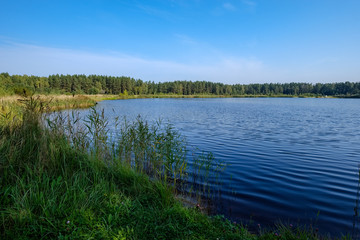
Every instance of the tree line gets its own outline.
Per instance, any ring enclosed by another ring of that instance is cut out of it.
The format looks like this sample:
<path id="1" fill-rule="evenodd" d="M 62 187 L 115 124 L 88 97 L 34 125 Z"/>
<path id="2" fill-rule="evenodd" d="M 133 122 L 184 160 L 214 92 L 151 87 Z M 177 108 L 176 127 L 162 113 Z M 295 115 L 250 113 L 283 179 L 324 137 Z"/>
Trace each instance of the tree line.
<path id="1" fill-rule="evenodd" d="M 350 96 L 348 97 L 360 96 L 360 82 L 317 83 L 275 83 L 253 84 L 228 84 L 203 81 L 181 81 L 163 82 L 145 81 L 123 76 L 119 77 L 98 75 L 51 75 L 45 77 L 22 75 L 10 75 L 7 73 L 0 73 L 0 95 L 9 95 L 22 93 L 24 91 L 42 94 L 107 94 L 140 95 L 163 94 L 194 95 L 206 94 L 207 95 L 228 95 L 233 96 L 254 95 L 275 96 L 279 95 L 304 96 Z"/>

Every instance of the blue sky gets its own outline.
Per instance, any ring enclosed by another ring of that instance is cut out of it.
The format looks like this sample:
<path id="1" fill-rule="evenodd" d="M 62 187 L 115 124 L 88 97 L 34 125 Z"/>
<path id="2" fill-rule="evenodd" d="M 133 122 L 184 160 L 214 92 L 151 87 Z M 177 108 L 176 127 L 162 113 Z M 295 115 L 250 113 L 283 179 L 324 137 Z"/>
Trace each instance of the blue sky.
<path id="1" fill-rule="evenodd" d="M 95 74 L 119 76 L 129 76 L 147 81 L 200 80 L 228 83 L 301 82 L 325 82 L 360 81 L 360 0 L 156 0 L 152 1 L 98 0 L 79 1 L 55 0 L 38 1 L 2 0 L 0 19 L 0 72 L 45 76 L 52 74 Z"/>

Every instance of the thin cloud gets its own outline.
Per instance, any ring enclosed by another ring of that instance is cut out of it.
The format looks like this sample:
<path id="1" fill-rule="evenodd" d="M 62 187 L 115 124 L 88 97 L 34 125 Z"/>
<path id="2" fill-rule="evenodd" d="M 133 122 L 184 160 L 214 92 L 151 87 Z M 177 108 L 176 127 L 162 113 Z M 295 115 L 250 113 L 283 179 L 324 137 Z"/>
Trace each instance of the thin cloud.
<path id="1" fill-rule="evenodd" d="M 236 9 L 236 7 L 230 3 L 228 2 L 223 4 L 223 8 L 230 11 L 235 11 Z"/>
<path id="2" fill-rule="evenodd" d="M 339 66 L 340 63 L 331 58 L 325 58 L 320 60 L 318 65 L 300 65 L 295 67 L 277 66 L 270 66 L 256 58 L 250 58 L 232 57 L 216 53 L 209 55 L 207 60 L 202 60 L 178 62 L 144 58 L 127 55 L 117 52 L 107 52 L 102 54 L 76 50 L 46 47 L 26 44 L 22 44 L 6 41 L 0 41 L 0 72 L 7 72 L 10 74 L 22 74 L 42 76 L 46 76 L 52 74 L 90 74 L 118 76 L 128 76 L 141 79 L 145 81 L 154 81 L 158 82 L 180 80 L 201 80 L 234 84 L 276 82 L 333 82 L 340 81 L 344 79 L 348 81 L 358 81 L 358 77 L 360 72 L 354 65 L 348 66 Z"/>
<path id="3" fill-rule="evenodd" d="M 241 0 L 242 3 L 248 6 L 255 7 L 257 4 L 255 1 L 247 0 Z"/>
<path id="4" fill-rule="evenodd" d="M 191 64 L 141 58 L 125 55 L 98 54 L 68 49 L 63 49 L 21 44 L 13 44 L 11 45 L 0 45 L 0 72 L 8 72 L 11 74 L 22 74 L 44 76 L 52 74 L 91 74 L 121 76 L 129 76 L 147 81 L 201 80 L 228 83 L 241 83 L 255 81 L 260 82 L 266 75 L 264 66 L 261 61 L 254 59 L 247 59 L 223 57 L 208 63 Z"/>
<path id="5" fill-rule="evenodd" d="M 182 44 L 191 45 L 198 45 L 198 42 L 192 38 L 186 35 L 182 34 L 174 34 L 175 38 L 179 40 Z"/>
<path id="6" fill-rule="evenodd" d="M 136 6 L 144 12 L 149 15 L 161 18 L 167 20 L 173 20 L 177 19 L 177 16 L 168 11 L 161 10 L 157 8 L 152 7 L 145 5 L 140 4 Z"/>
<path id="7" fill-rule="evenodd" d="M 337 58 L 333 57 L 323 57 L 325 58 L 318 59 L 315 61 L 314 61 L 313 65 L 317 65 L 331 63 L 335 63 L 339 60 Z"/>

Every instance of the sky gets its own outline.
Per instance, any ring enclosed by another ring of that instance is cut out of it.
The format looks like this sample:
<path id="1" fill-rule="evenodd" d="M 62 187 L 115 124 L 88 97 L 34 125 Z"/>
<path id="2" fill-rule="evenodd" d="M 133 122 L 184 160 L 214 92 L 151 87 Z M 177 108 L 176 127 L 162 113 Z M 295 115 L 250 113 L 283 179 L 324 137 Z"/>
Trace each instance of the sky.
<path id="1" fill-rule="evenodd" d="M 352 81 L 360 82 L 360 0 L 149 0 L 145 1 L 109 0 L 1 0 L 0 29 L 0 72 L 44 76 L 52 74 L 92 74 L 116 76 L 128 76 L 138 79 L 157 82 L 181 80 L 222 82 L 232 84 L 301 82 L 316 83 Z"/>

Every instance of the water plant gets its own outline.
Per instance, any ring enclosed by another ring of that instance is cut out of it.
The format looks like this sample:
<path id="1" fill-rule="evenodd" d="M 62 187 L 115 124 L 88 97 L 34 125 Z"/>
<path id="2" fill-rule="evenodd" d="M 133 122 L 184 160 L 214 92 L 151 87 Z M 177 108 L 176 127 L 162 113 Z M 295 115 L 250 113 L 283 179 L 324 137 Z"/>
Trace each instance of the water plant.
<path id="1" fill-rule="evenodd" d="M 86 126 L 81 128 L 82 133 L 77 136 L 73 136 L 78 129 L 68 124 L 82 125 L 76 119 L 76 114 L 69 114 L 47 121 L 42 117 L 45 103 L 39 104 L 31 101 L 23 101 L 23 114 L 20 121 L 13 125 L 13 123 L 0 124 L 0 239 L 54 239 L 180 239 L 239 239 L 251 234 L 224 223 L 228 221 L 221 218 L 210 218 L 202 214 L 195 208 L 184 208 L 174 197 L 173 192 L 167 184 L 141 173 L 121 160 L 120 155 L 110 155 L 110 161 L 103 161 L 103 152 L 113 150 L 109 147 L 102 148 L 105 140 L 103 128 L 94 125 L 106 126 L 106 122 L 101 121 L 102 116 L 89 118 L 98 123 L 86 123 L 93 128 L 90 133 Z M 165 131 L 155 135 L 163 140 L 171 134 Z M 140 148 L 138 155 L 139 159 L 144 149 Z M 94 135 L 98 140 L 90 140 Z M 139 140 L 146 135 L 139 135 Z M 91 144 L 98 144 L 97 149 Z M 164 149 L 169 145 L 164 144 Z M 140 126 L 145 129 L 145 125 Z"/>
<path id="2" fill-rule="evenodd" d="M 179 183 L 182 169 L 191 169 L 176 160 L 185 153 L 168 153 L 172 149 L 183 149 L 184 144 L 171 126 L 151 125 L 140 119 L 132 123 L 128 123 L 126 128 L 119 126 L 121 134 L 125 134 L 131 143 L 120 142 L 115 145 L 109 143 L 111 139 L 119 139 L 107 132 L 105 117 L 95 109 L 91 110 L 87 121 L 84 125 L 75 113 L 62 114 L 52 118 L 43 114 L 46 108 L 46 102 L 39 103 L 40 99 L 22 101 L 23 106 L 19 121 L 0 121 L 0 239 L 7 239 L 120 239 L 302 239 L 317 239 L 321 237 L 306 230 L 297 231 L 295 227 L 289 226 L 278 227 L 277 232 L 263 231 L 259 235 L 249 232 L 244 226 L 230 222 L 221 216 L 209 217 L 201 213 L 200 207 L 185 207 L 174 198 L 174 188 L 169 188 L 169 184 L 175 186 L 174 178 Z M 213 168 L 214 164 L 204 163 L 200 169 Z M 145 162 L 140 157 L 151 159 Z M 160 165 L 159 170 L 155 170 L 156 164 Z M 148 144 L 136 146 L 140 142 Z M 164 143 L 170 140 L 174 142 Z"/>
<path id="3" fill-rule="evenodd" d="M 218 174 L 220 169 L 219 164 L 215 164 L 215 158 L 210 154 L 208 155 L 202 154 L 193 161 L 191 169 L 188 166 L 188 152 L 186 139 L 168 123 L 164 125 L 160 119 L 151 125 L 140 116 L 130 123 L 125 117 L 121 123 L 115 118 L 115 131 L 110 131 L 108 126 L 109 122 L 106 118 L 103 110 L 99 110 L 94 107 L 91 107 L 88 114 L 84 120 L 80 119 L 76 111 L 61 112 L 53 114 L 47 117 L 47 124 L 51 129 L 66 137 L 71 145 L 76 149 L 85 153 L 90 154 L 93 158 L 100 159 L 108 164 L 119 164 L 126 165 L 141 174 L 146 174 L 150 177 L 161 181 L 164 183 L 173 187 L 174 192 L 183 191 L 189 189 L 193 182 L 188 179 L 189 175 L 194 178 L 201 175 L 201 178 L 204 183 L 202 188 L 197 188 L 197 193 L 201 194 L 210 189 L 210 185 L 206 183 L 209 178 L 210 174 Z"/>

